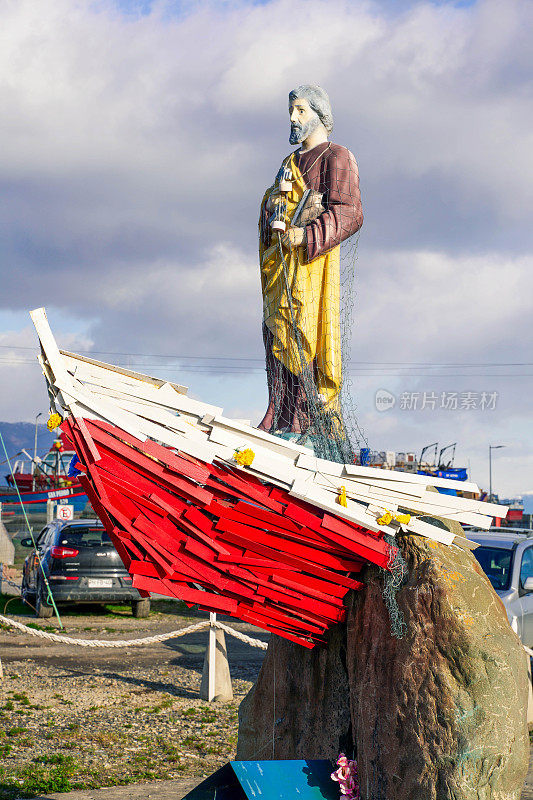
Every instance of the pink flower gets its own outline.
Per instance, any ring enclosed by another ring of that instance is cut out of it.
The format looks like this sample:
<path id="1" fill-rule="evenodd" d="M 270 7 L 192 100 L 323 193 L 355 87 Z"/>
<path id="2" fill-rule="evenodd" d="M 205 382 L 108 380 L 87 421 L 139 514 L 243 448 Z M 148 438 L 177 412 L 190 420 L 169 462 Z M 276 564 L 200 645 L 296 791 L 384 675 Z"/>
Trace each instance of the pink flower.
<path id="1" fill-rule="evenodd" d="M 331 774 L 331 779 L 339 783 L 340 793 L 348 800 L 360 800 L 360 796 L 357 772 L 357 762 L 354 760 L 350 760 L 341 752 L 337 761 L 338 769 Z"/>

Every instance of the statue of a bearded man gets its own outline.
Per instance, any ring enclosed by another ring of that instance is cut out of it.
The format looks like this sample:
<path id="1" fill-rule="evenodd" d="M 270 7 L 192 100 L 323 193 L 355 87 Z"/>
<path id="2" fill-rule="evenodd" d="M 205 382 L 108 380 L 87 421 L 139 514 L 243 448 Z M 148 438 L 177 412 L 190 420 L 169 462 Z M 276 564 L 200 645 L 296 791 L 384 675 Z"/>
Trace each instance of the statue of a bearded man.
<path id="1" fill-rule="evenodd" d="M 272 186 L 266 191 L 261 206 L 259 226 L 261 276 L 263 299 L 263 334 L 266 352 L 269 405 L 259 428 L 274 433 L 325 433 L 316 428 L 316 417 L 329 413 L 340 417 L 340 393 L 342 378 L 340 343 L 340 244 L 361 228 L 363 220 L 357 164 L 352 153 L 344 147 L 329 141 L 333 120 L 329 97 L 321 87 L 303 84 L 289 93 L 290 144 L 300 146 L 284 159 Z"/>

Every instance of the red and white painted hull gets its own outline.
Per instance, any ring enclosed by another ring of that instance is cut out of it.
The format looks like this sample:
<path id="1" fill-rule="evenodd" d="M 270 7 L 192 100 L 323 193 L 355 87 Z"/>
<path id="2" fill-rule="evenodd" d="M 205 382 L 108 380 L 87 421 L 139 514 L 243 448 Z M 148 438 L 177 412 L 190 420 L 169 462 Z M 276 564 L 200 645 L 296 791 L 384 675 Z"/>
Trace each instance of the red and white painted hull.
<path id="1" fill-rule="evenodd" d="M 157 592 L 205 609 L 229 614 L 312 648 L 322 638 L 328 627 L 344 619 L 343 598 L 349 590 L 363 587 L 357 576 L 365 564 L 373 563 L 387 570 L 397 549 L 384 540 L 385 533 L 394 535 L 401 527 L 449 546 L 455 535 L 425 522 L 421 517 L 437 516 L 489 527 L 492 515 L 505 515 L 503 507 L 426 491 L 430 485 L 447 485 L 450 481 L 352 465 L 342 465 L 315 458 L 309 450 L 223 416 L 221 409 L 189 398 L 184 387 L 58 350 L 42 308 L 31 313 L 42 345 L 41 362 L 55 408 L 64 420 L 61 428 L 80 458 L 81 482 L 141 593 Z M 251 464 L 242 466 L 237 455 L 245 449 L 252 452 Z M 405 508 L 413 514 L 407 521 L 394 519 Z M 346 506 L 338 503 L 340 490 L 346 497 Z M 387 511 L 391 521 L 382 524 Z"/>

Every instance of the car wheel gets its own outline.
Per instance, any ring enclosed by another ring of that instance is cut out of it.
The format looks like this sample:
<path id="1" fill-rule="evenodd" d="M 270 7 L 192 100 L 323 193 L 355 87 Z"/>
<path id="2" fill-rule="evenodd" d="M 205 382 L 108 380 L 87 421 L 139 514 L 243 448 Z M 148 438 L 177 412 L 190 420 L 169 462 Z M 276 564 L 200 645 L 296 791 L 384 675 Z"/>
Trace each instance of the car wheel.
<path id="1" fill-rule="evenodd" d="M 53 608 L 44 597 L 43 587 L 39 585 L 37 593 L 36 602 L 36 616 L 42 619 L 49 618 L 53 617 L 54 610 Z"/>
<path id="2" fill-rule="evenodd" d="M 139 618 L 146 618 L 149 616 L 150 608 L 150 598 L 143 598 L 132 602 L 132 612 L 134 617 Z"/>

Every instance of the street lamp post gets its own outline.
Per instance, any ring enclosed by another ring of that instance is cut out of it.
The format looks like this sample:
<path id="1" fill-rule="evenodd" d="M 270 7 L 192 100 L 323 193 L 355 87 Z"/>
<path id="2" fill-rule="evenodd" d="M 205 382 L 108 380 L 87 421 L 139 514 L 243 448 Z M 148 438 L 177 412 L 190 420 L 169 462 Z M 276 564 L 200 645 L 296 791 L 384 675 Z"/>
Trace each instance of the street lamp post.
<path id="1" fill-rule="evenodd" d="M 37 455 L 37 443 L 38 429 L 38 425 L 37 420 L 42 416 L 42 412 L 39 412 L 35 418 L 35 422 L 34 445 L 34 461 L 32 464 L 32 473 L 35 477 L 35 460 Z M 32 482 L 32 486 L 33 492 L 35 489 L 35 478 L 34 476 Z"/>
<path id="2" fill-rule="evenodd" d="M 489 445 L 489 501 L 492 501 L 493 497 L 492 496 L 492 450 L 496 449 L 500 449 L 506 447 L 505 445 Z"/>

